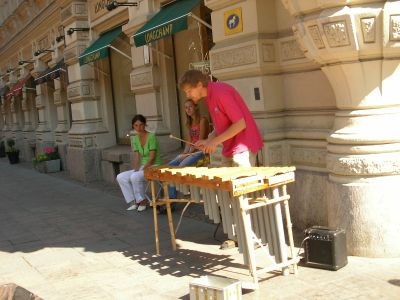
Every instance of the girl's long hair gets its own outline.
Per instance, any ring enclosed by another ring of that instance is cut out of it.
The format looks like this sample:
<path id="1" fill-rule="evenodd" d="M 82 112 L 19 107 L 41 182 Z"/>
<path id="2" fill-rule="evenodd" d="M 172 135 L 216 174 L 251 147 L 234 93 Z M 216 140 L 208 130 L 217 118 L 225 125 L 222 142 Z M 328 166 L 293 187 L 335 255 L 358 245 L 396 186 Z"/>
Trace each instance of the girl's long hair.
<path id="1" fill-rule="evenodd" d="M 200 123 L 200 110 L 199 106 L 190 99 L 189 99 L 185 101 L 185 105 L 187 102 L 191 102 L 194 106 L 194 113 L 193 117 L 188 115 L 185 111 L 186 117 L 186 124 L 185 124 L 187 128 L 192 128 L 190 127 L 194 124 L 195 120 L 197 121 L 196 124 Z"/>

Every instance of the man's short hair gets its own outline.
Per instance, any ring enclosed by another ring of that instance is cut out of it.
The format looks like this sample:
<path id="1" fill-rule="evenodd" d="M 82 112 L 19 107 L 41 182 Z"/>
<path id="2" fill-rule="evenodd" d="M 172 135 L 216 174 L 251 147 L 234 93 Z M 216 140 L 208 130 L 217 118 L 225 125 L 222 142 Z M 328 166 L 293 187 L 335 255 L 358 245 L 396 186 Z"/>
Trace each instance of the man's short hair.
<path id="1" fill-rule="evenodd" d="M 188 86 L 193 87 L 194 87 L 200 82 L 202 83 L 205 88 L 206 86 L 207 88 L 209 79 L 207 75 L 198 70 L 187 70 L 181 77 L 179 81 L 179 86 L 181 89 L 188 85 Z"/>

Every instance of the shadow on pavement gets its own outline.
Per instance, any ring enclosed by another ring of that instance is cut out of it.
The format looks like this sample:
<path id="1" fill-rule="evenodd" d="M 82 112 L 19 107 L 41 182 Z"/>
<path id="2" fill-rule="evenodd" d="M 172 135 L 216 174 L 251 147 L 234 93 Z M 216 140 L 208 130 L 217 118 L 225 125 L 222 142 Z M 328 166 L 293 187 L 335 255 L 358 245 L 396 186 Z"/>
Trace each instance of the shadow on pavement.
<path id="1" fill-rule="evenodd" d="M 400 288 L 400 279 L 392 279 L 387 281 L 389 282 L 389 283 L 393 285 L 399 286 Z"/>

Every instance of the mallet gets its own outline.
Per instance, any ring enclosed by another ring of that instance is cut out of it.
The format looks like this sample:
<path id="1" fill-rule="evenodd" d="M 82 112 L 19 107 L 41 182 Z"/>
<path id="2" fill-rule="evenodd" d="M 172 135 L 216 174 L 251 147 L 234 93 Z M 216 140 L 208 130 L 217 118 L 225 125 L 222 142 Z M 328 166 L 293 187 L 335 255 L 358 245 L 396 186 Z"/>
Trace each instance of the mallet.
<path id="1" fill-rule="evenodd" d="M 190 142 L 179 138 L 174 136 L 171 134 L 170 133 L 169 137 L 183 142 L 186 143 L 190 144 L 190 145 L 194 146 L 196 145 Z"/>

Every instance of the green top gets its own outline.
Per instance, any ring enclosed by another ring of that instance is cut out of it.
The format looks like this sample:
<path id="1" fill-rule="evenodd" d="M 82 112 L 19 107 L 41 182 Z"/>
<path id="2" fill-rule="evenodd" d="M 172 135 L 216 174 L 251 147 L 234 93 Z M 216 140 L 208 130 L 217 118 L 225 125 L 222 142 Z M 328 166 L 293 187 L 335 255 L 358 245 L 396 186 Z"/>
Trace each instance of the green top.
<path id="1" fill-rule="evenodd" d="M 131 145 L 132 149 L 140 154 L 141 158 L 141 164 L 142 166 L 146 164 L 149 160 L 150 158 L 150 151 L 156 151 L 155 161 L 154 159 L 153 165 L 160 165 L 161 163 L 160 152 L 159 144 L 156 137 L 154 133 L 149 133 L 149 135 L 145 145 L 143 146 L 141 145 L 140 140 L 138 134 L 131 138 Z"/>

